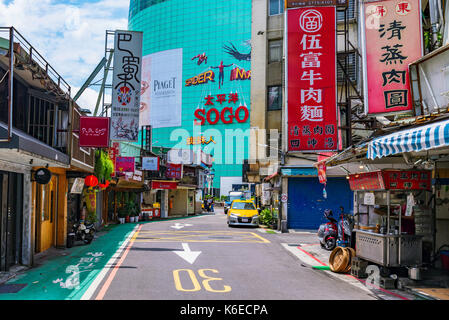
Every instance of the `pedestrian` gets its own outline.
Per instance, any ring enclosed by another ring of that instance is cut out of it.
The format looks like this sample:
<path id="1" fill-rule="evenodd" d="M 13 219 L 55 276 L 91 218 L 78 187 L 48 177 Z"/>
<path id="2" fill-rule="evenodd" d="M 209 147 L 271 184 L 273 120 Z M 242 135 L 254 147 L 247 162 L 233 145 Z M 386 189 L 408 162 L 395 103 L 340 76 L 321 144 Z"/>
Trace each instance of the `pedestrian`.
<path id="1" fill-rule="evenodd" d="M 214 212 L 214 200 L 215 199 L 211 198 L 211 212 Z"/>
<path id="2" fill-rule="evenodd" d="M 208 212 L 211 212 L 212 210 L 212 204 L 213 200 L 212 197 L 209 197 L 208 202 Z"/>

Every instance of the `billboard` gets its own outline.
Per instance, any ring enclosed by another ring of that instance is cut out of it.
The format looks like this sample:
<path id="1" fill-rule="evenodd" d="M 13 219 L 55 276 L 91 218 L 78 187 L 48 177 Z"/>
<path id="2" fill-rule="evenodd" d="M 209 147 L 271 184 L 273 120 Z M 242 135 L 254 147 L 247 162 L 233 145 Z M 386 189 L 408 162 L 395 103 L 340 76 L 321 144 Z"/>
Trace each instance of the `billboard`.
<path id="1" fill-rule="evenodd" d="M 150 125 L 154 128 L 171 127 L 181 126 L 182 114 L 182 85 L 183 51 L 181 47 L 177 49 L 168 50 L 147 55 L 143 57 L 142 93 L 140 107 L 140 126 Z"/>
<path id="2" fill-rule="evenodd" d="M 115 37 L 112 94 L 111 119 L 111 140 L 137 142 L 139 129 L 139 114 L 141 85 L 142 43 L 143 33 L 131 31 L 115 31 Z"/>
<path id="3" fill-rule="evenodd" d="M 421 57 L 423 53 L 420 0 L 407 0 L 405 1 L 380 1 L 363 3 L 361 13 L 362 42 L 363 52 L 364 97 L 365 113 L 370 114 L 386 114 L 413 110 L 413 102 L 410 87 L 409 70 L 408 65 Z"/>
<path id="4" fill-rule="evenodd" d="M 306 8 L 287 9 L 287 115 L 288 151 L 333 151 L 338 149 L 338 139 L 336 93 L 336 7 L 306 7 Z"/>

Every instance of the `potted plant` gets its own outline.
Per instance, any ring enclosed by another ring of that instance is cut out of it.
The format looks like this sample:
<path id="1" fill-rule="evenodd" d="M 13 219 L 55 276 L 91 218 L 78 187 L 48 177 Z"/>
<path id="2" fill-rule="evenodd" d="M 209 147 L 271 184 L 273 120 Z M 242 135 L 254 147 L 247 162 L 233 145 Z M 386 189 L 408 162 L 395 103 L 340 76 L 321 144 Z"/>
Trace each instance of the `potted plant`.
<path id="1" fill-rule="evenodd" d="M 121 208 L 118 213 L 118 216 L 120 224 L 124 224 L 125 223 L 126 213 L 125 209 L 123 208 Z"/>

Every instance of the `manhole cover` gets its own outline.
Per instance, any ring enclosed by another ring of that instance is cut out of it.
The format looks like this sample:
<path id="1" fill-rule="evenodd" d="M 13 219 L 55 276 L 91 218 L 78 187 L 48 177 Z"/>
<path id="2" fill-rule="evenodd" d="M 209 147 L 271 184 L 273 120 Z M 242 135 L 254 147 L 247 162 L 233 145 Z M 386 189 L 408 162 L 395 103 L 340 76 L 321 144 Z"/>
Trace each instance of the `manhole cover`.
<path id="1" fill-rule="evenodd" d="M 0 285 L 0 294 L 5 293 L 16 293 L 23 289 L 23 288 L 27 286 L 27 284 L 2 284 L 4 285 Z"/>

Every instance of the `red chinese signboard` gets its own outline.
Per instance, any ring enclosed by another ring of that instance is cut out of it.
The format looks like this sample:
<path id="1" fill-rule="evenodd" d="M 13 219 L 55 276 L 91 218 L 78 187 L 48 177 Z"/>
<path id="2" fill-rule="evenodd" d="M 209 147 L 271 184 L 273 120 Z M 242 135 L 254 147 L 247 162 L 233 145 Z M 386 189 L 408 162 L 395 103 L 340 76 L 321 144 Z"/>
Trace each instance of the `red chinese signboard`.
<path id="1" fill-rule="evenodd" d="M 120 146 L 119 142 L 113 142 L 112 145 L 113 146 L 109 148 L 108 151 L 109 158 L 113 163 L 114 168 L 112 173 L 111 174 L 112 177 L 115 177 L 116 167 L 116 158 L 120 153 Z"/>
<path id="2" fill-rule="evenodd" d="M 385 190 L 385 184 L 384 184 L 381 171 L 371 172 L 349 175 L 349 183 L 351 191 L 362 190 Z"/>
<path id="3" fill-rule="evenodd" d="M 383 177 L 385 182 L 386 188 L 392 190 L 397 189 L 401 189 L 422 190 L 431 190 L 431 173 L 428 171 L 414 171 L 383 171 Z"/>
<path id="4" fill-rule="evenodd" d="M 183 165 L 181 164 L 179 164 L 167 163 L 166 170 L 166 176 L 167 178 L 180 179 L 182 178 L 182 169 Z"/>
<path id="5" fill-rule="evenodd" d="M 421 57 L 423 53 L 420 0 L 410 0 L 400 1 L 386 1 L 366 2 L 362 4 L 362 35 L 364 76 L 365 112 L 369 114 L 382 114 L 412 110 L 413 106 L 410 84 L 408 65 Z"/>
<path id="6" fill-rule="evenodd" d="M 151 181 L 151 189 L 177 189 L 178 182 L 164 181 Z"/>
<path id="7" fill-rule="evenodd" d="M 350 175 L 349 178 L 350 189 L 353 191 L 362 190 L 431 190 L 431 174 L 429 171 L 417 170 L 402 171 L 398 170 L 385 170 L 383 171 L 369 172 Z"/>
<path id="8" fill-rule="evenodd" d="M 109 148 L 109 138 L 110 118 L 106 117 L 85 117 L 81 116 L 80 121 L 79 128 L 80 126 L 79 135 L 79 146 L 84 147 Z"/>
<path id="9" fill-rule="evenodd" d="M 135 158 L 133 157 L 116 157 L 116 171 L 117 173 L 134 172 L 135 170 Z"/>
<path id="10" fill-rule="evenodd" d="M 336 104 L 336 7 L 314 7 L 306 8 L 289 9 L 287 13 L 288 59 L 287 63 L 288 77 L 288 151 L 334 151 L 338 149 L 337 106 Z"/>

